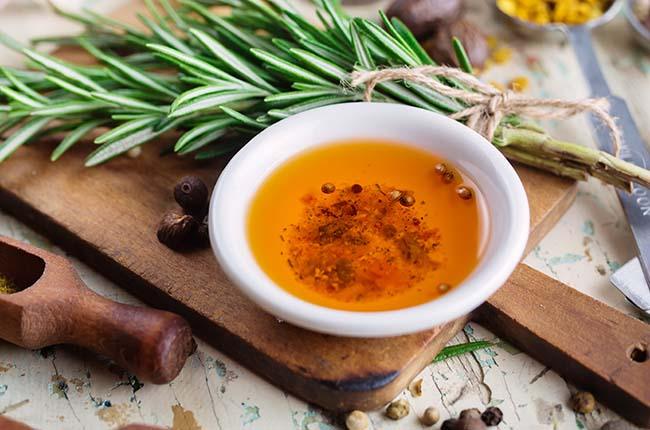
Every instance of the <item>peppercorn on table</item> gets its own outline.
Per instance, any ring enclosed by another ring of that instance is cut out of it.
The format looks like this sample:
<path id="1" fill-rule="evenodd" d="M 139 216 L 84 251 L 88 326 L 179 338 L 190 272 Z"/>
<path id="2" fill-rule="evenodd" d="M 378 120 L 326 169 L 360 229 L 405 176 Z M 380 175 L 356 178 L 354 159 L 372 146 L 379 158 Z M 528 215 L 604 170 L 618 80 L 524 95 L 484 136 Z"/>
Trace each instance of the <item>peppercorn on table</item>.
<path id="1" fill-rule="evenodd" d="M 28 351 L 0 341 L 0 414 L 42 429 L 114 428 L 132 422 L 142 422 L 180 429 L 331 429 L 343 426 L 341 419 L 317 409 L 279 390 L 200 340 L 198 353 L 191 357 L 178 379 L 166 386 L 144 385 L 134 377 L 126 376 L 85 353 L 65 347 Z M 369 413 L 372 429 L 422 428 L 416 418 L 432 405 L 438 409 L 442 420 L 457 416 L 462 409 L 498 406 L 505 416 L 499 428 L 530 429 L 599 429 L 607 422 L 620 418 L 600 405 L 590 415 L 576 415 L 569 406 L 569 395 L 576 390 L 555 373 L 502 341 L 497 346 L 430 365 L 416 379 L 422 378 L 422 395 L 417 397 L 418 389 L 406 390 L 399 396 L 410 405 L 410 414 L 398 421 L 387 419 L 381 411 Z M 530 265 L 632 315 L 636 312 L 608 282 L 610 274 L 633 255 L 633 242 L 613 190 L 592 181 L 580 185 L 577 201 L 552 232 L 525 260 Z M 486 2 L 469 2 L 468 20 L 479 23 L 490 38 L 490 58 L 483 78 L 498 85 L 510 86 L 534 95 L 579 98 L 588 93 L 570 48 L 517 39 L 493 18 Z M 625 21 L 620 18 L 596 32 L 597 46 L 605 71 L 614 90 L 628 100 L 645 137 L 650 141 L 650 127 L 642 121 L 649 115 L 644 101 L 650 97 L 650 58 L 634 45 Z M 34 5 L 19 9 L 11 6 L 0 14 L 0 29 L 22 39 L 54 31 L 53 25 L 63 33 L 75 30 Z M 85 283 L 100 293 L 119 301 L 135 303 L 135 299 L 82 264 L 76 263 Z M 584 117 L 549 125 L 554 135 L 588 145 L 594 145 Z M 55 247 L 16 220 L 0 214 L 0 233 L 55 251 Z M 495 336 L 472 322 L 451 343 L 482 339 L 493 340 Z M 107 10 L 122 2 L 104 0 L 86 1 L 59 2 L 70 9 L 84 5 Z M 350 5 L 352 13 L 370 17 L 384 3 Z M 2 51 L 2 62 L 6 64 L 17 59 Z"/>

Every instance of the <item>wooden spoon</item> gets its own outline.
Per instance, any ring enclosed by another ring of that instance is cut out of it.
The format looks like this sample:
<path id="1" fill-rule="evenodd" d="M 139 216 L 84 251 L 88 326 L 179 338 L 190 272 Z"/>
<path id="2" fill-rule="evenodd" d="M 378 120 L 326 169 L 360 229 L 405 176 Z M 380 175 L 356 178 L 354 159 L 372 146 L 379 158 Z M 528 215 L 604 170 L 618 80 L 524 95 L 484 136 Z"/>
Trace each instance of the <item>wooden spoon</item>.
<path id="1" fill-rule="evenodd" d="M 36 349 L 55 344 L 73 344 L 86 348 L 111 359 L 142 379 L 158 384 L 168 383 L 178 375 L 188 357 L 196 347 L 188 323 L 178 315 L 169 312 L 122 304 L 104 298 L 87 288 L 67 259 L 11 239 L 0 236 L 0 273 L 11 280 L 19 291 L 12 294 L 0 294 L 0 313 L 2 320 L 0 327 L 0 338 L 25 348 Z"/>

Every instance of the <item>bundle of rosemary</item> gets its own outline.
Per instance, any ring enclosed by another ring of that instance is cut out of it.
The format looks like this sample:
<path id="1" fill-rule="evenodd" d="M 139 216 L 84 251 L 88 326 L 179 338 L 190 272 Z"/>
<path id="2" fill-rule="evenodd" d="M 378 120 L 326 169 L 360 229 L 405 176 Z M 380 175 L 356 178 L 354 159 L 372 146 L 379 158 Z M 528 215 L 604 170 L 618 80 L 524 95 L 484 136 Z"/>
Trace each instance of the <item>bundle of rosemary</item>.
<path id="1" fill-rule="evenodd" d="M 281 119 L 306 110 L 330 104 L 364 100 L 364 88 L 350 86 L 352 72 L 404 66 L 414 67 L 434 64 L 403 23 L 379 13 L 384 27 L 368 20 L 349 17 L 334 0 L 315 0 L 322 27 L 316 26 L 280 0 L 181 0 L 177 9 L 166 0 L 146 0 L 149 16 L 139 15 L 143 30 L 90 11 L 76 14 L 57 9 L 58 13 L 85 25 L 85 31 L 77 37 L 49 38 L 33 41 L 80 45 L 97 59 L 100 66 L 75 65 L 20 45 L 8 36 L 0 36 L 1 42 L 25 54 L 29 71 L 3 67 L 0 91 L 5 104 L 0 106 L 0 132 L 6 137 L 0 145 L 0 162 L 26 142 L 53 133 L 67 133 L 50 158 L 54 161 L 96 128 L 108 128 L 94 142 L 99 145 L 86 160 L 86 166 L 95 166 L 172 130 L 182 133 L 172 149 L 180 155 L 192 154 L 198 159 L 216 157 L 237 149 L 242 141 Z M 629 189 L 631 181 L 650 186 L 650 172 L 600 151 L 551 138 L 543 130 L 514 115 L 506 115 L 500 122 L 492 141 L 508 158 L 578 180 L 591 175 L 620 188 Z M 418 83 L 398 80 L 379 83 L 371 94 L 374 101 L 403 103 L 451 116 L 467 108 L 466 103 Z M 455 47 L 464 71 L 472 70 L 461 45 Z M 216 5 L 229 6 L 227 15 L 214 14 L 208 7 Z M 453 79 L 439 78 L 446 86 L 459 88 L 463 85 Z"/>

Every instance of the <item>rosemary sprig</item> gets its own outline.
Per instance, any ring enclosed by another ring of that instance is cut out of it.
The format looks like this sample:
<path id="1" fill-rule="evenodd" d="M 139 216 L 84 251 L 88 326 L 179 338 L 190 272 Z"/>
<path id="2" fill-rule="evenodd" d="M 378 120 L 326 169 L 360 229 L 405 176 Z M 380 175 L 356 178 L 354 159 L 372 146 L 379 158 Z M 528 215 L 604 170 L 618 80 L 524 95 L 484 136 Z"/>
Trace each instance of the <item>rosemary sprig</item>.
<path id="1" fill-rule="evenodd" d="M 51 156 L 54 161 L 99 126 L 108 129 L 94 141 L 100 146 L 86 159 L 86 165 L 95 166 L 172 130 L 181 134 L 172 151 L 201 159 L 216 157 L 240 147 L 241 137 L 247 138 L 277 121 L 298 112 L 335 103 L 363 100 L 363 89 L 348 86 L 351 71 L 389 67 L 431 65 L 435 64 L 404 24 L 379 12 L 383 27 L 369 20 L 349 17 L 335 0 L 314 0 L 321 26 L 312 24 L 282 0 L 182 0 L 176 9 L 166 0 L 147 0 L 148 16 L 140 15 L 140 29 L 87 10 L 77 14 L 55 8 L 57 13 L 86 27 L 81 35 L 35 40 L 81 47 L 98 60 L 98 67 L 72 64 L 21 45 L 8 36 L 0 34 L 0 42 L 23 53 L 31 70 L 1 69 L 0 88 L 0 162 L 25 143 L 48 134 L 63 131 L 67 134 Z M 591 175 L 620 188 L 629 188 L 630 180 L 649 187 L 650 172 L 599 151 L 551 138 L 543 131 L 513 116 L 503 120 L 493 143 L 510 159 L 578 180 Z M 373 92 L 373 101 L 404 103 L 447 115 L 466 108 L 461 102 L 442 95 L 425 86 L 406 82 L 383 82 Z M 453 40 L 453 47 L 463 70 L 471 73 L 472 67 L 459 40 Z M 227 5 L 232 11 L 227 17 L 215 14 L 209 8 L 215 5 Z M 444 85 L 459 86 L 449 79 Z"/>

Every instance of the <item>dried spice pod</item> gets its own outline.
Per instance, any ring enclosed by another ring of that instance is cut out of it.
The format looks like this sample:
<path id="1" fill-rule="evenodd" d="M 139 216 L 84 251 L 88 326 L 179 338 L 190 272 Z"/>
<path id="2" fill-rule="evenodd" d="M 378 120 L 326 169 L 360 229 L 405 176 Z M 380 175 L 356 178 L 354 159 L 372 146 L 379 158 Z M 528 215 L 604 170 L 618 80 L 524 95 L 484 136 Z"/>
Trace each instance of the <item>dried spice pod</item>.
<path id="1" fill-rule="evenodd" d="M 157 234 L 158 240 L 169 248 L 176 250 L 187 248 L 191 246 L 193 240 L 196 236 L 199 225 L 193 216 L 172 211 L 165 214 L 158 227 Z"/>
<path id="2" fill-rule="evenodd" d="M 422 425 L 428 426 L 432 426 L 438 422 L 440 418 L 440 414 L 437 408 L 432 406 L 425 409 L 424 414 L 419 418 Z"/>
<path id="3" fill-rule="evenodd" d="M 458 20 L 458 21 L 438 27 L 431 37 L 425 40 L 422 44 L 427 53 L 437 62 L 444 65 L 448 65 L 459 66 L 452 44 L 452 40 L 455 36 L 461 41 L 469 58 L 472 65 L 478 68 L 482 68 L 489 56 L 489 49 L 486 37 L 477 26 L 465 20 Z"/>
<path id="4" fill-rule="evenodd" d="M 348 414 L 345 421 L 346 426 L 348 430 L 367 430 L 369 427 L 369 419 L 366 413 L 356 410 Z"/>
<path id="5" fill-rule="evenodd" d="M 333 183 L 327 182 L 328 183 L 324 183 L 321 187 L 321 191 L 326 194 L 330 194 L 334 192 L 336 190 L 336 186 Z"/>
<path id="6" fill-rule="evenodd" d="M 436 173 L 440 175 L 444 175 L 447 171 L 448 170 L 446 164 L 442 163 L 438 163 L 437 165 L 436 163 L 435 169 L 434 167 Z"/>
<path id="7" fill-rule="evenodd" d="M 192 175 L 181 178 L 174 188 L 174 197 L 176 201 L 183 209 L 187 213 L 195 216 L 200 219 L 204 216 L 207 209 L 208 197 L 208 189 L 204 182 L 199 177 Z"/>
<path id="8" fill-rule="evenodd" d="M 408 415 L 410 411 L 410 406 L 406 400 L 402 399 L 397 400 L 390 403 L 386 410 L 386 416 L 391 419 L 398 420 Z"/>
<path id="9" fill-rule="evenodd" d="M 205 247 L 209 246 L 210 241 L 209 234 L 209 229 L 208 224 L 205 220 L 200 223 L 197 229 L 196 238 L 196 242 L 199 247 Z"/>
<path id="10" fill-rule="evenodd" d="M 461 419 L 480 418 L 481 414 L 480 410 L 476 408 L 469 408 L 471 409 L 466 409 L 460 412 L 459 419 Z"/>
<path id="11" fill-rule="evenodd" d="M 440 428 L 440 430 L 456 430 L 457 422 L 458 424 L 458 419 L 446 419 L 442 424 Z"/>
<path id="12" fill-rule="evenodd" d="M 485 424 L 480 417 L 472 416 L 463 417 L 459 418 L 453 430 L 487 430 L 487 426 Z"/>
<path id="13" fill-rule="evenodd" d="M 422 388 L 423 380 L 424 379 L 420 378 L 418 379 L 413 381 L 409 384 L 408 389 L 412 396 L 414 397 L 418 397 L 422 396 L 423 389 Z"/>
<path id="14" fill-rule="evenodd" d="M 570 402 L 572 410 L 578 413 L 587 414 L 593 411 L 595 407 L 595 398 L 591 393 L 583 391 L 578 391 L 571 396 Z"/>
<path id="15" fill-rule="evenodd" d="M 497 407 L 489 407 L 481 414 L 481 418 L 487 426 L 497 426 L 501 423 L 503 416 L 503 412 Z"/>
<path id="16" fill-rule="evenodd" d="M 389 7 L 386 12 L 388 17 L 396 17 L 402 21 L 413 33 L 418 39 L 434 32 L 438 26 L 453 22 L 462 16 L 462 0 L 395 0 Z"/>
<path id="17" fill-rule="evenodd" d="M 462 185 L 458 187 L 457 186 L 456 192 L 459 197 L 464 200 L 468 200 L 472 198 L 473 194 L 472 190 L 469 187 Z"/>

